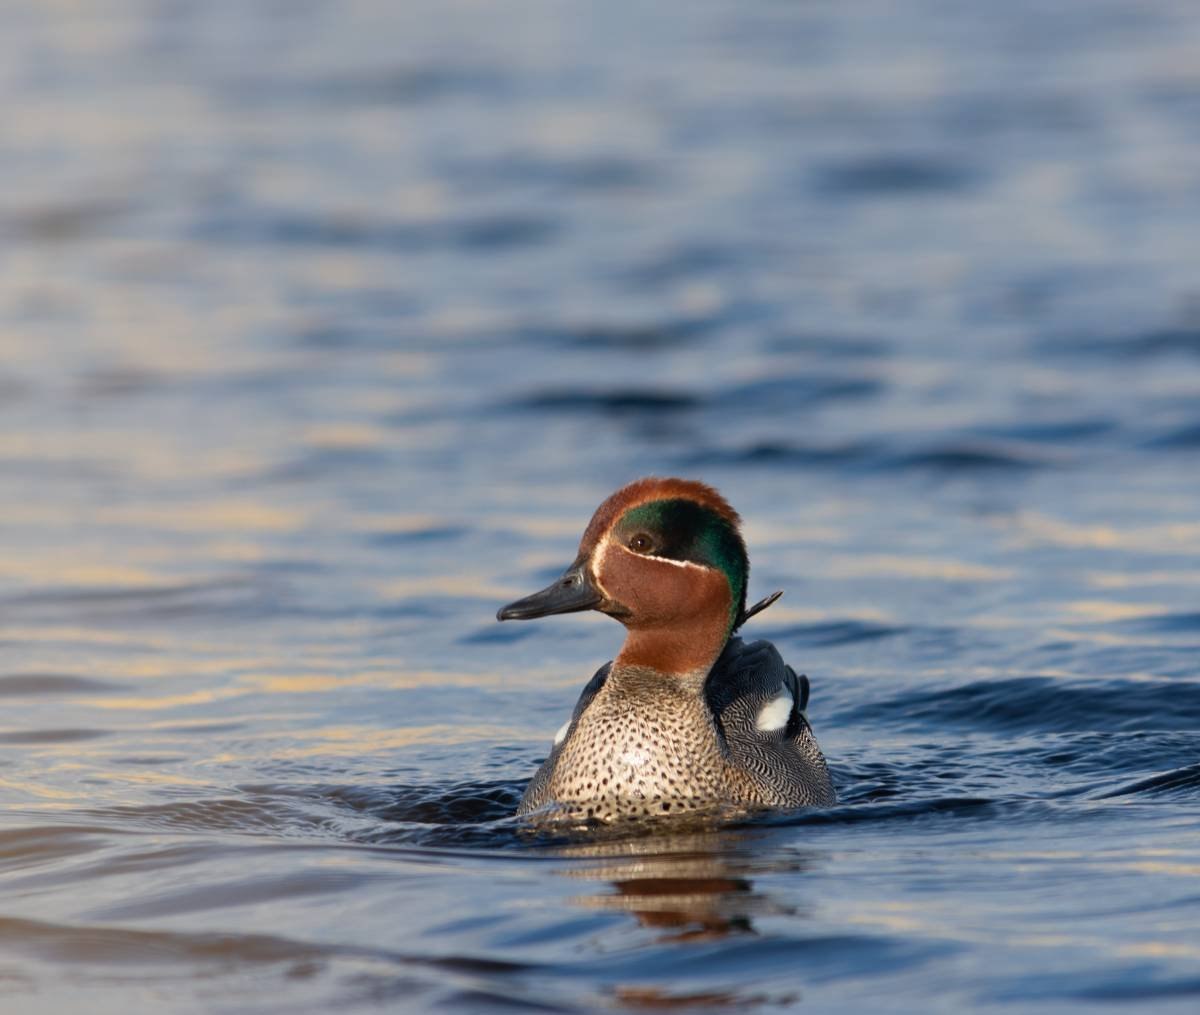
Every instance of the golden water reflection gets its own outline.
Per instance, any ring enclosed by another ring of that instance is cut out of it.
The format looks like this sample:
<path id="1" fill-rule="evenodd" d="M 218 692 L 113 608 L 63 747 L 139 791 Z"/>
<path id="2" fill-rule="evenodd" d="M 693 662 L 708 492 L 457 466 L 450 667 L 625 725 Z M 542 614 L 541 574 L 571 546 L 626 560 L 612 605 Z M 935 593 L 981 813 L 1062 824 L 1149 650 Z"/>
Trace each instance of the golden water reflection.
<path id="1" fill-rule="evenodd" d="M 572 866 L 558 872 L 564 877 L 595 883 L 601 890 L 573 897 L 572 903 L 586 909 L 630 914 L 640 927 L 660 932 L 661 941 L 697 941 L 755 932 L 753 918 L 769 915 L 795 914 L 795 908 L 774 899 L 756 887 L 750 875 L 757 872 L 746 850 L 748 836 L 727 830 L 695 832 L 611 842 L 579 843 L 562 848 L 557 855 L 574 860 L 596 858 L 596 862 Z M 796 856 L 788 866 L 791 873 L 804 871 L 814 864 L 814 858 Z"/>
<path id="2" fill-rule="evenodd" d="M 760 934 L 755 922 L 767 917 L 808 918 L 804 907 L 783 901 L 763 889 L 760 882 L 771 874 L 787 875 L 792 883 L 818 867 L 818 855 L 789 851 L 783 855 L 760 841 L 763 831 L 702 829 L 620 840 L 576 843 L 556 849 L 555 855 L 573 863 L 557 871 L 560 876 L 587 883 L 590 891 L 570 897 L 570 904 L 589 911 L 625 914 L 659 946 L 710 945 L 725 939 Z M 608 990 L 612 1004 L 633 1010 L 719 1008 L 741 1009 L 762 1004 L 788 1004 L 800 997 L 794 990 L 770 996 L 745 990 L 746 983 L 678 988 L 644 980 L 614 983 Z M 767 865 L 758 858 L 770 855 Z"/>

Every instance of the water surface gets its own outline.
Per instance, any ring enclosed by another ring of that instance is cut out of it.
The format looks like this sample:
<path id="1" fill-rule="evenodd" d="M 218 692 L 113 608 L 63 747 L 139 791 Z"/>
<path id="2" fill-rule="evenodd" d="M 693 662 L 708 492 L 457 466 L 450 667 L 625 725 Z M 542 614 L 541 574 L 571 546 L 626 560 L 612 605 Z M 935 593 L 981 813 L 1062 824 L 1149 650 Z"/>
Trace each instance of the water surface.
<path id="1" fill-rule="evenodd" d="M 736 1010 L 913 1011 L 1196 1010 L 1200 988 L 1200 320 L 1200 18 L 1189 3 L 892 4 L 660 3 L 650 9 L 536 3 L 12 3 L 0 41 L 0 255 L 0 1007 L 7 1011 Z M 842 795 L 840 806 L 728 827 L 577 839 L 528 834 L 510 814 L 585 680 L 619 646 L 620 628 L 597 615 L 497 626 L 494 609 L 559 573 L 595 505 L 617 485 L 644 473 L 680 473 L 717 483 L 747 519 L 753 599 L 782 587 L 787 597 L 749 625 L 813 680 L 810 714 Z"/>

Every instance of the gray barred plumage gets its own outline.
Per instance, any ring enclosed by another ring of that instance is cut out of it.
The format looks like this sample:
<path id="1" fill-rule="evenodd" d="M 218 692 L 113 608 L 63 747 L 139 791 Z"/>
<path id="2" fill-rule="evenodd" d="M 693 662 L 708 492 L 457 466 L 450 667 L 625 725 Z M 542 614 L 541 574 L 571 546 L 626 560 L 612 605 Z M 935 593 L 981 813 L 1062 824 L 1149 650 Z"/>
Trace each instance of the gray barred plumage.
<path id="1" fill-rule="evenodd" d="M 747 643 L 732 637 L 708 673 L 666 674 L 644 667 L 601 667 L 582 692 L 564 737 L 554 747 L 526 789 L 518 814 L 540 813 L 554 820 L 612 820 L 734 808 L 742 810 L 832 805 L 837 799 L 824 759 L 804 713 L 808 694 L 807 679 L 796 675 L 769 641 Z M 771 703 L 784 702 L 783 695 L 791 700 L 786 712 Z"/>

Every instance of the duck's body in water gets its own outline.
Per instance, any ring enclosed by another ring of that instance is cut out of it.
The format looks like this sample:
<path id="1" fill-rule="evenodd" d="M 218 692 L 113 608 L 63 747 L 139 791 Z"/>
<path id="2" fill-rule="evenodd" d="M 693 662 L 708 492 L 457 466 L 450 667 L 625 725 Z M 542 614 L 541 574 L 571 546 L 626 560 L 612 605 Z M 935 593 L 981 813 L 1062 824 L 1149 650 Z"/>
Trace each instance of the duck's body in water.
<path id="1" fill-rule="evenodd" d="M 809 689 L 768 642 L 745 643 L 732 635 L 744 621 L 778 597 L 773 596 L 747 611 L 745 596 L 749 567 L 736 513 L 714 489 L 697 482 L 675 479 L 643 479 L 622 488 L 600 505 L 583 536 L 577 558 L 562 578 L 546 589 L 499 610 L 501 621 L 597 608 L 623 622 L 629 634 L 616 660 L 598 670 L 555 740 L 552 751 L 526 789 L 517 813 L 542 813 L 555 820 L 611 820 L 724 809 L 744 810 L 833 804 L 837 799 L 821 752 L 804 713 Z"/>

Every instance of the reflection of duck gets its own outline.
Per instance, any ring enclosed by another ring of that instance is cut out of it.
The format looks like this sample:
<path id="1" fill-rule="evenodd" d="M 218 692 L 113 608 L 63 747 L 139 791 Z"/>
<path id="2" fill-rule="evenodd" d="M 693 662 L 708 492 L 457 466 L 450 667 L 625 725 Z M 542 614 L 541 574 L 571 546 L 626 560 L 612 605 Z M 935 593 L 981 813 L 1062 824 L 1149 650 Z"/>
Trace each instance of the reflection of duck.
<path id="1" fill-rule="evenodd" d="M 558 848 L 557 855 L 574 859 L 595 857 L 599 862 L 562 871 L 566 877 L 606 882 L 613 890 L 575 898 L 576 903 L 587 908 L 631 913 L 643 927 L 666 930 L 666 939 L 678 941 L 708 939 L 732 934 L 753 932 L 752 916 L 787 911 L 753 889 L 745 860 L 730 852 L 731 834 L 695 833 L 682 835 L 610 842 L 580 843 Z"/>
<path id="2" fill-rule="evenodd" d="M 772 596 L 747 611 L 745 597 L 749 566 L 737 514 L 714 489 L 694 481 L 649 478 L 624 486 L 600 505 L 583 536 L 577 558 L 565 574 L 546 589 L 500 609 L 501 621 L 597 608 L 624 623 L 629 634 L 615 661 L 601 668 L 585 688 L 572 715 L 556 737 L 552 751 L 527 788 L 517 813 L 546 809 L 547 818 L 608 820 L 713 809 L 829 805 L 837 800 L 825 763 L 804 712 L 809 687 L 766 641 L 746 644 L 731 635 L 743 622 L 776 599 Z"/>

